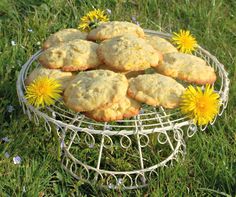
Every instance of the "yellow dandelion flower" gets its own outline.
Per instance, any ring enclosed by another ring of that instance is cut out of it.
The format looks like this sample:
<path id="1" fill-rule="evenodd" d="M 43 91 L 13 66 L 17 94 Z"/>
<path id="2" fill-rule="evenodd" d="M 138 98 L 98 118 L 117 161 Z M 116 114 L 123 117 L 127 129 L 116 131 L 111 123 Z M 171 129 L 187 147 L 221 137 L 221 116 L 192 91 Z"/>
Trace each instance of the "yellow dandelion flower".
<path id="1" fill-rule="evenodd" d="M 185 91 L 181 97 L 180 108 L 183 114 L 185 114 L 193 120 L 195 124 L 201 125 L 205 125 L 212 121 L 217 114 L 219 110 L 220 103 L 219 100 L 219 94 L 215 92 L 211 86 L 207 84 L 205 90 L 203 90 L 199 87 L 194 88 L 191 84 Z"/>
<path id="2" fill-rule="evenodd" d="M 177 45 L 177 49 L 181 52 L 186 53 L 191 53 L 195 50 L 197 46 L 197 42 L 195 38 L 190 34 L 190 31 L 180 30 L 180 32 L 178 33 L 174 32 L 174 34 L 172 38 L 173 43 Z"/>
<path id="3" fill-rule="evenodd" d="M 26 98 L 30 104 L 36 107 L 40 107 L 40 106 L 44 107 L 46 105 L 51 105 L 55 103 L 55 100 L 59 99 L 61 97 L 60 94 L 62 92 L 61 88 L 61 84 L 55 79 L 51 78 L 49 78 L 46 76 L 41 76 L 34 80 L 30 85 L 26 87 Z"/>
<path id="4" fill-rule="evenodd" d="M 108 16 L 104 13 L 104 11 L 99 10 L 101 9 L 96 9 L 94 10 L 89 12 L 84 16 L 80 19 L 80 23 L 78 28 L 82 31 L 87 32 L 88 32 L 92 29 L 97 27 L 98 26 L 100 22 L 105 22 L 109 21 L 109 20 Z"/>

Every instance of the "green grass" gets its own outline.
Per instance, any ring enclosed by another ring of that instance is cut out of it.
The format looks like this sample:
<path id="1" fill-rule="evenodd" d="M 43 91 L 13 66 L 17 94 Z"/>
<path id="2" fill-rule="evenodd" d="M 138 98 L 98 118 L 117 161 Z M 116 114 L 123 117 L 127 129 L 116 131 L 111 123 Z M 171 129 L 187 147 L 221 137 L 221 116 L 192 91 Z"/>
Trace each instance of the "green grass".
<path id="1" fill-rule="evenodd" d="M 7 136 L 12 140 L 7 143 L 0 142 L 0 196 L 113 196 L 219 196 L 236 195 L 236 121 L 235 116 L 236 98 L 236 47 L 236 18 L 235 14 L 236 6 L 236 1 L 232 0 L 203 1 L 177 0 L 168 1 L 154 0 L 65 0 L 0 0 L 0 7 L 0 138 Z M 24 115 L 16 95 L 15 83 L 22 64 L 35 52 L 39 49 L 37 42 L 41 42 L 51 33 L 61 28 L 76 27 L 80 17 L 93 7 L 104 9 L 108 8 L 112 10 L 111 19 L 130 21 L 131 16 L 136 16 L 142 27 L 167 32 L 175 31 L 181 28 L 189 29 L 196 36 L 199 43 L 219 59 L 225 66 L 231 80 L 229 103 L 225 113 L 217 121 L 214 126 L 203 132 L 199 132 L 193 137 L 187 140 L 187 153 L 185 161 L 165 170 L 161 170 L 158 179 L 152 182 L 149 187 L 143 189 L 131 191 L 103 191 L 96 187 L 76 180 L 62 170 L 56 156 L 56 143 L 49 133 L 45 132 L 43 126 L 36 126 Z M 14 165 L 12 159 L 16 154 L 22 158 L 22 164 Z M 15 110 L 11 113 L 6 110 L 9 105 L 13 105 Z M 10 159 L 4 156 L 5 152 L 10 153 Z M 16 46 L 11 46 L 11 41 L 16 41 Z M 27 30 L 32 28 L 33 32 Z"/>

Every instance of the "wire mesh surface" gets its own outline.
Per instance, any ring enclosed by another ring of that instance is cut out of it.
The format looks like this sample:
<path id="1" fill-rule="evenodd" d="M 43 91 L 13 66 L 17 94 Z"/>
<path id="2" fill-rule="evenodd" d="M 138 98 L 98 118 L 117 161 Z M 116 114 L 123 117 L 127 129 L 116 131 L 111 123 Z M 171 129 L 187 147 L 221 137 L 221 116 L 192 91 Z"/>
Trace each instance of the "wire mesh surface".
<path id="1" fill-rule="evenodd" d="M 197 130 L 197 127 L 176 109 L 167 110 L 161 107 L 154 107 L 143 105 L 139 114 L 133 118 L 121 120 L 115 122 L 103 123 L 94 121 L 84 116 L 83 114 L 74 112 L 65 107 L 62 101 L 58 101 L 55 105 L 45 108 L 35 108 L 28 103 L 24 96 L 25 90 L 25 80 L 30 72 L 39 65 L 37 60 L 42 51 L 37 51 L 22 67 L 17 82 L 17 93 L 24 112 L 29 116 L 29 118 L 34 120 L 35 124 L 39 124 L 41 118 L 44 122 L 45 130 L 50 131 L 55 127 L 59 138 L 61 142 L 62 156 L 62 166 L 76 178 L 91 182 L 92 181 L 109 188 L 117 188 L 122 187 L 127 189 L 131 189 L 145 186 L 154 175 L 158 175 L 158 171 L 159 167 L 164 167 L 175 160 L 184 155 L 185 145 L 183 139 L 183 134 L 192 137 Z M 221 116 L 227 105 L 228 100 L 229 84 L 228 75 L 223 66 L 214 56 L 199 46 L 195 54 L 207 61 L 210 66 L 214 67 L 217 77 L 214 88 L 220 95 L 221 106 L 218 116 Z M 148 30 L 144 30 L 148 34 L 154 34 L 164 38 L 170 38 L 170 34 Z M 119 166 L 119 158 L 126 162 L 127 160 L 127 166 Z M 135 168 L 129 168 L 129 163 L 136 163 Z M 149 153 L 154 151 L 150 158 L 145 158 Z M 207 125 L 199 128 L 202 130 L 206 129 Z M 214 124 L 216 118 L 209 124 Z M 123 153 L 123 155 L 117 155 L 117 152 Z M 88 152 L 84 153 L 85 149 Z"/>

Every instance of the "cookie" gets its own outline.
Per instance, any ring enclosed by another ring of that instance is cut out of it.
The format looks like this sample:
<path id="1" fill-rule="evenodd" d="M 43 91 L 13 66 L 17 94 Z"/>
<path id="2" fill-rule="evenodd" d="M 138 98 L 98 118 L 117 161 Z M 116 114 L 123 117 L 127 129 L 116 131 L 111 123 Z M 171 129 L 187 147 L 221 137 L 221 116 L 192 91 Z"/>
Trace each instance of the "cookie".
<path id="1" fill-rule="evenodd" d="M 128 78 L 129 80 L 129 78 L 138 76 L 138 75 L 146 73 L 142 70 L 140 71 L 128 71 L 120 72 L 115 70 L 104 64 L 101 65 L 99 65 L 96 69 L 110 70 L 116 72 L 118 72 L 125 75 L 127 79 Z"/>
<path id="2" fill-rule="evenodd" d="M 207 63 L 202 59 L 196 56 L 188 54 L 180 53 L 167 53 L 169 54 L 164 54 L 163 61 L 161 65 L 155 68 L 158 73 L 185 81 L 191 83 L 199 84 L 201 85 L 208 84 L 212 84 L 214 83 L 216 79 L 216 75 L 213 68 L 207 65 Z"/>
<path id="3" fill-rule="evenodd" d="M 49 48 L 50 47 L 54 46 L 70 41 L 77 39 L 79 39 L 86 40 L 87 34 L 83 32 L 78 31 L 80 30 L 69 28 L 71 29 L 64 29 L 59 31 L 55 33 L 50 35 L 43 44 L 42 47 L 44 50 Z"/>
<path id="4" fill-rule="evenodd" d="M 87 111 L 91 111 L 100 107 L 103 107 L 111 105 L 120 101 L 126 94 L 128 86 L 128 81 L 124 75 L 107 70 L 91 70 L 93 71 L 80 72 L 75 78 L 67 87 L 64 93 L 64 99 L 66 106 L 73 110 L 77 112 Z"/>
<path id="5" fill-rule="evenodd" d="M 25 82 L 26 85 L 30 85 L 37 77 L 42 76 L 48 76 L 49 78 L 53 78 L 58 80 L 62 86 L 62 90 L 64 90 L 72 79 L 74 78 L 73 74 L 70 72 L 64 72 L 60 70 L 56 69 L 51 69 L 45 68 L 41 66 L 40 66 L 36 68 L 35 68 L 26 79 Z"/>
<path id="6" fill-rule="evenodd" d="M 98 47 L 98 44 L 89 41 L 83 40 L 74 40 L 67 43 L 62 44 L 54 47 L 50 47 L 49 49 L 45 50 L 39 58 L 40 63 L 45 67 L 53 69 L 58 68 L 62 69 L 64 71 L 79 71 L 86 70 L 90 68 L 93 68 L 99 65 L 100 65 L 100 61 L 98 58 L 96 51 Z"/>
<path id="7" fill-rule="evenodd" d="M 154 106 L 162 106 L 166 108 L 174 108 L 178 106 L 179 104 L 180 98 L 182 94 L 185 89 L 184 87 L 173 79 L 169 77 L 161 75 L 156 73 L 157 74 L 149 74 L 141 75 L 135 78 L 131 78 L 129 81 L 128 96 L 141 102 Z"/>
<path id="8" fill-rule="evenodd" d="M 121 102 L 115 103 L 108 107 L 105 107 L 99 108 L 89 112 L 85 112 L 84 114 L 90 118 L 91 118 L 97 121 L 107 122 L 112 121 L 120 120 L 125 118 L 129 118 L 138 114 L 139 112 L 140 107 L 140 103 L 126 96 L 119 101 Z"/>
<path id="9" fill-rule="evenodd" d="M 96 28 L 90 31 L 87 37 L 88 40 L 94 40 L 92 41 L 98 40 L 102 41 L 103 40 L 109 39 L 114 37 L 123 35 L 130 34 L 134 36 L 144 38 L 144 32 L 142 28 L 135 24 L 129 22 L 117 21 L 112 21 L 110 22 L 102 23 Z"/>
<path id="10" fill-rule="evenodd" d="M 171 43 L 164 39 L 156 35 L 145 35 L 145 38 L 150 45 L 152 45 L 152 47 L 158 51 L 159 51 L 163 54 L 174 52 L 178 52 L 178 51 Z"/>
<path id="11" fill-rule="evenodd" d="M 102 42 L 99 46 L 97 52 L 100 59 L 106 65 L 115 70 L 123 72 L 126 71 L 135 71 L 144 70 L 148 68 L 158 66 L 159 61 L 160 57 L 160 53 L 157 51 L 143 39 L 135 37 L 131 35 L 126 35 L 124 36 L 119 36 Z"/>

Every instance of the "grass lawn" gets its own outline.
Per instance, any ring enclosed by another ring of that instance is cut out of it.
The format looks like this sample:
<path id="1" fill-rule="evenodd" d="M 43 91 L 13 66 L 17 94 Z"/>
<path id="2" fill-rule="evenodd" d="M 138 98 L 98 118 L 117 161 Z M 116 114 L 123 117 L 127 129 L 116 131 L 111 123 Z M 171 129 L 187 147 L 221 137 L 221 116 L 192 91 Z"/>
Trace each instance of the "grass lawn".
<path id="1" fill-rule="evenodd" d="M 236 0 L 230 0 L 191 0 L 71 0 L 0 0 L 0 137 L 0 196 L 41 196 L 166 196 L 236 196 L 236 120 L 235 116 L 236 110 L 236 14 Z M 45 131 L 43 126 L 36 126 L 24 115 L 17 98 L 15 84 L 19 71 L 28 58 L 40 48 L 40 44 L 50 34 L 62 28 L 77 27 L 80 17 L 93 8 L 108 9 L 112 11 L 110 19 L 131 21 L 131 17 L 135 16 L 143 28 L 145 28 L 167 32 L 177 31 L 181 28 L 190 30 L 197 39 L 199 44 L 216 56 L 225 66 L 231 80 L 229 103 L 227 108 L 222 117 L 218 118 L 214 126 L 210 127 L 205 132 L 199 132 L 193 137 L 187 140 L 187 154 L 185 160 L 161 172 L 157 180 L 152 182 L 150 186 L 139 190 L 125 191 L 102 190 L 93 186 L 74 179 L 63 171 L 57 159 L 55 142 L 49 133 Z M 15 165 L 12 158 L 18 155 L 22 160 L 20 165 Z M 9 142 L 4 142 L 3 137 L 8 137 Z"/>

